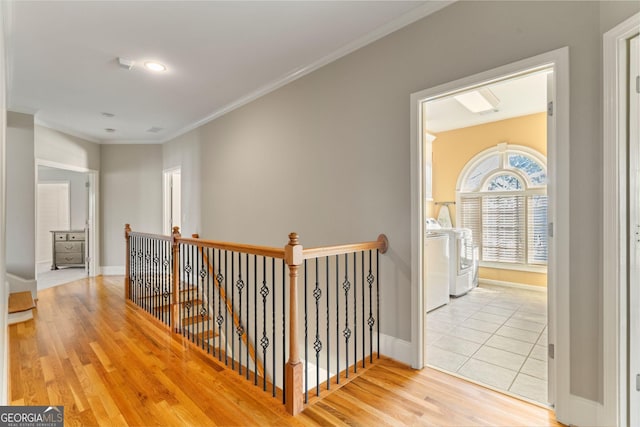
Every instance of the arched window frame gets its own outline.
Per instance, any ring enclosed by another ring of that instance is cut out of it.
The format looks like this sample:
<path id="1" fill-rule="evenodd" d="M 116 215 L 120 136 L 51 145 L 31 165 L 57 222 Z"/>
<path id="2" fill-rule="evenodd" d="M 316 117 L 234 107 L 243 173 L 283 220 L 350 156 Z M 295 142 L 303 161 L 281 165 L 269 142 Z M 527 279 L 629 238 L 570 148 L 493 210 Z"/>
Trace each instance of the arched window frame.
<path id="1" fill-rule="evenodd" d="M 462 216 L 463 210 L 462 200 L 475 197 L 481 199 L 491 197 L 498 197 L 507 198 L 511 196 L 523 196 L 526 204 L 522 209 L 525 223 L 524 237 L 524 254 L 521 262 L 508 262 L 492 260 L 488 261 L 483 260 L 483 242 L 484 236 L 474 236 L 474 244 L 479 246 L 480 265 L 486 267 L 539 272 L 546 272 L 546 259 L 544 263 L 537 259 L 530 263 L 531 242 L 540 240 L 540 224 L 538 224 L 538 233 L 534 234 L 529 227 L 530 219 L 529 206 L 533 196 L 546 197 L 547 181 L 547 166 L 545 156 L 529 147 L 513 144 L 501 143 L 479 153 L 467 162 L 458 177 L 456 188 L 456 223 L 460 227 L 465 227 Z M 528 174 L 509 164 L 509 155 L 520 154 L 532 158 L 542 169 L 545 176 L 544 184 L 534 183 Z M 492 179 L 503 174 L 513 175 L 520 180 L 523 188 L 515 190 L 489 190 L 488 186 Z M 471 174 L 475 172 L 478 166 L 493 156 L 498 156 L 497 166 L 486 171 L 475 187 L 469 188 L 468 183 Z M 480 218 L 480 224 L 484 221 Z M 546 239 L 546 229 L 544 238 Z"/>

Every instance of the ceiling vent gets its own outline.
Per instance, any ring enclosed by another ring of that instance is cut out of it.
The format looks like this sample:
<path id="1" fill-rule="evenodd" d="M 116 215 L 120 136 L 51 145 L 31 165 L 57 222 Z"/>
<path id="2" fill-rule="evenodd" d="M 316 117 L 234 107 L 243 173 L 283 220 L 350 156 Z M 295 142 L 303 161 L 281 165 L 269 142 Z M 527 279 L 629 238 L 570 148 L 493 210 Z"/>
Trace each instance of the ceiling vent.
<path id="1" fill-rule="evenodd" d="M 163 130 L 163 128 L 155 126 L 153 126 L 146 131 L 152 133 L 157 133 Z"/>

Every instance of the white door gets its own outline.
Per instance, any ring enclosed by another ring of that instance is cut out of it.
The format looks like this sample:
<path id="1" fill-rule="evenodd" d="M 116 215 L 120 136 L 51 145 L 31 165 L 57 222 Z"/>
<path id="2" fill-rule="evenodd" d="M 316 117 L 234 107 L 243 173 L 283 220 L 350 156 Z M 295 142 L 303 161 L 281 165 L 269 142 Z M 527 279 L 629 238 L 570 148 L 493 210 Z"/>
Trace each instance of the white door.
<path id="1" fill-rule="evenodd" d="M 629 82 L 629 139 L 630 159 L 629 170 L 630 174 L 629 191 L 629 208 L 631 232 L 630 245 L 629 319 L 629 370 L 630 374 L 629 383 L 629 426 L 640 426 L 640 126 L 639 122 L 640 112 L 640 37 L 636 36 L 630 41 Z"/>
<path id="2" fill-rule="evenodd" d="M 37 212 L 36 219 L 37 223 L 36 238 L 36 258 L 41 271 L 45 265 L 52 263 L 52 238 L 50 230 L 68 230 L 70 226 L 70 193 L 69 182 L 48 182 L 46 183 L 38 183 L 37 188 Z"/>

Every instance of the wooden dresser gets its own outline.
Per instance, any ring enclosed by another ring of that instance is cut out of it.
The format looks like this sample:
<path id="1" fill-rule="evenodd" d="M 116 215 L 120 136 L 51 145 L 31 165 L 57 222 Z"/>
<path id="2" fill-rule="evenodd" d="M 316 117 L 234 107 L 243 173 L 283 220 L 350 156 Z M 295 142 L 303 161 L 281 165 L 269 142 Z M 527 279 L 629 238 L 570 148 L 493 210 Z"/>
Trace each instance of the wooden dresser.
<path id="1" fill-rule="evenodd" d="M 52 230 L 52 264 L 51 269 L 54 270 L 61 266 L 70 267 L 85 267 L 85 230 Z"/>

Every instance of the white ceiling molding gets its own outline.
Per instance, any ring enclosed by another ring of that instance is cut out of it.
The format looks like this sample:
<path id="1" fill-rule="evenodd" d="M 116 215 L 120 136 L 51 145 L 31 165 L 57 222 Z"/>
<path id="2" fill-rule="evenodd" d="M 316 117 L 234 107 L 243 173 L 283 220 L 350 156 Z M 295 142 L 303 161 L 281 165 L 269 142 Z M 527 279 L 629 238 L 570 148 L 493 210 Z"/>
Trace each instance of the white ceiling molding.
<path id="1" fill-rule="evenodd" d="M 162 139 L 162 143 L 169 141 L 218 118 L 292 82 L 373 42 L 429 15 L 436 12 L 458 0 L 450 0 L 448 1 L 431 1 L 415 9 L 360 38 L 306 66 L 292 71 L 260 88 L 217 110 L 198 121 Z"/>

